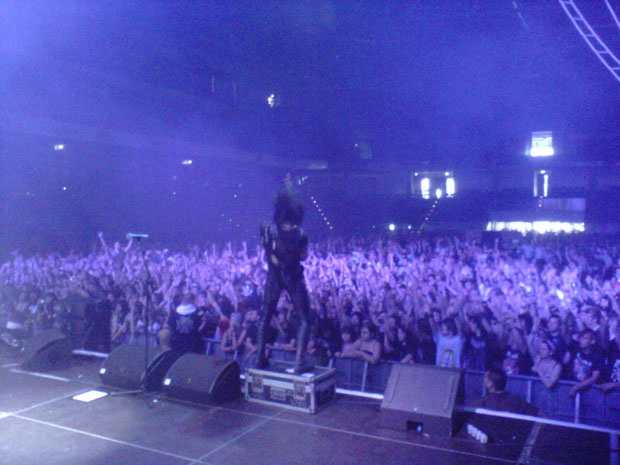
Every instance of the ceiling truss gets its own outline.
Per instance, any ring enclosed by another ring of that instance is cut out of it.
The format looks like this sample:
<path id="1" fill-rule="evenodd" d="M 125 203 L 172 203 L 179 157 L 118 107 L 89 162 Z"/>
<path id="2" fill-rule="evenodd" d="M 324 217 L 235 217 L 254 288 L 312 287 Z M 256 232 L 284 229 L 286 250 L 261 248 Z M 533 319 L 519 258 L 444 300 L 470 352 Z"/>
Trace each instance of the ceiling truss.
<path id="1" fill-rule="evenodd" d="M 598 35 L 588 22 L 573 0 L 559 0 L 560 4 L 577 30 L 592 50 L 603 64 L 612 74 L 619 83 L 620 81 L 620 61 Z M 609 4 L 608 7 L 613 13 L 613 10 Z M 611 15 L 617 20 L 615 13 Z"/>

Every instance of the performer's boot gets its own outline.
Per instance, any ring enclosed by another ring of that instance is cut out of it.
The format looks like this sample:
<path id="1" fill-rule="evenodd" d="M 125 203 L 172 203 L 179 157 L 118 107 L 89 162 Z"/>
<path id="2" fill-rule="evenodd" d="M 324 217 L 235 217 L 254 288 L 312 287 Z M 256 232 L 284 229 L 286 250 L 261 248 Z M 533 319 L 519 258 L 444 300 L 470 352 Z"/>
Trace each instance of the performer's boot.
<path id="1" fill-rule="evenodd" d="M 257 337 L 257 345 L 256 368 L 265 368 L 269 366 L 269 361 L 266 355 L 266 335 L 267 327 L 266 318 L 262 318 L 259 322 L 258 326 Z"/>
<path id="2" fill-rule="evenodd" d="M 297 336 L 296 357 L 294 367 L 294 373 L 301 374 L 313 369 L 314 367 L 311 363 L 307 361 L 306 355 L 310 332 L 309 324 L 303 319 L 298 329 Z"/>

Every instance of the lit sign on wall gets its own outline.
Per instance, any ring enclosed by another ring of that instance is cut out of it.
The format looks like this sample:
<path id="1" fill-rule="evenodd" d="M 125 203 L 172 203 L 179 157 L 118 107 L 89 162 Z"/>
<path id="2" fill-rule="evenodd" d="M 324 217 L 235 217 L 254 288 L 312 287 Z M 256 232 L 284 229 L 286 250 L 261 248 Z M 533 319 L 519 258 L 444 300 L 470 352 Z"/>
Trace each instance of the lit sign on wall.
<path id="1" fill-rule="evenodd" d="M 553 146 L 553 139 L 551 131 L 543 131 L 539 132 L 532 132 L 531 146 L 529 155 L 532 157 L 543 157 L 552 156 L 555 154 Z"/>

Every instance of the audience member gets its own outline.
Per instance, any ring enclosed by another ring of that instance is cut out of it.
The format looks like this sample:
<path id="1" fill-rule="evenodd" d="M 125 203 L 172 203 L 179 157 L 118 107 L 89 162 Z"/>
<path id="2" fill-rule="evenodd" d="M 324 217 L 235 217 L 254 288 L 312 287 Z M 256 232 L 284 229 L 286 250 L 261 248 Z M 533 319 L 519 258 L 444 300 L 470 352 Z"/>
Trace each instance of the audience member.
<path id="1" fill-rule="evenodd" d="M 381 357 L 381 343 L 378 341 L 375 327 L 370 322 L 366 321 L 361 324 L 360 336 L 352 345 L 346 356 L 363 360 L 373 365 L 378 363 Z"/>
<path id="2" fill-rule="evenodd" d="M 171 312 L 165 325 L 164 328 L 170 331 L 170 347 L 174 350 L 183 353 L 193 352 L 200 353 L 204 352 L 203 341 L 199 331 L 200 319 L 194 303 L 195 299 L 194 294 L 188 293 L 183 298 L 181 303 L 174 312 Z"/>
<path id="3" fill-rule="evenodd" d="M 437 347 L 436 354 L 436 365 L 444 367 L 457 368 L 461 368 L 462 340 L 458 332 L 456 324 L 452 318 L 447 318 L 440 324 L 440 330 L 435 335 L 435 342 Z"/>
<path id="4" fill-rule="evenodd" d="M 552 343 L 548 340 L 542 340 L 539 346 L 539 353 L 538 353 L 534 364 L 532 367 L 532 372 L 538 375 L 542 382 L 547 388 L 551 388 L 556 384 L 560 377 L 562 370 L 562 366 L 557 360 L 553 358 L 554 348 Z"/>
<path id="5" fill-rule="evenodd" d="M 602 372 L 604 367 L 604 357 L 602 352 L 596 344 L 596 336 L 592 329 L 587 328 L 580 333 L 579 340 L 579 348 L 576 353 L 573 362 L 573 377 L 578 383 L 573 386 L 570 390 L 570 395 L 574 396 L 580 391 L 599 381 Z"/>

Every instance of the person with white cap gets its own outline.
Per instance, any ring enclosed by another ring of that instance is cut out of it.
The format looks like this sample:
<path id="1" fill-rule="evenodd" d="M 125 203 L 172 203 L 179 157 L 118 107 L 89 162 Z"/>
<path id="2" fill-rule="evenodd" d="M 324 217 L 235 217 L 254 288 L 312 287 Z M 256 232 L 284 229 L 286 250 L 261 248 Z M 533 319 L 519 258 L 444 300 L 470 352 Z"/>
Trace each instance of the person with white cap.
<path id="1" fill-rule="evenodd" d="M 195 305 L 195 298 L 193 294 L 189 293 L 184 295 L 181 303 L 174 312 L 171 312 L 168 318 L 164 329 L 160 335 L 160 341 L 165 338 L 165 331 L 168 330 L 169 334 L 170 348 L 178 352 L 183 353 L 193 352 L 196 353 L 204 353 L 203 344 L 204 342 L 199 330 L 201 322 L 201 318 Z"/>

